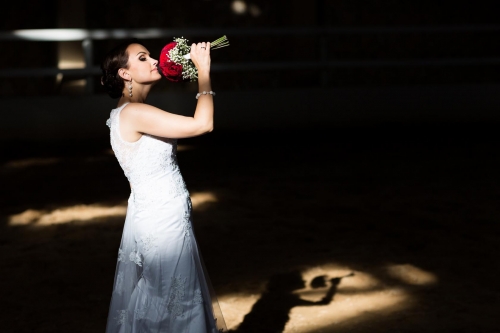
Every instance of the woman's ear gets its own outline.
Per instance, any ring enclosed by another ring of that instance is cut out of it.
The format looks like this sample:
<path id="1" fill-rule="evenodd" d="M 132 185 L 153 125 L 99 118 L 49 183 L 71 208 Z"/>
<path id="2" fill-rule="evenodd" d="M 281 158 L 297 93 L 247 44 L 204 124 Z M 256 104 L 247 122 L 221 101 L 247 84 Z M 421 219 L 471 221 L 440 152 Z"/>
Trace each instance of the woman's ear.
<path id="1" fill-rule="evenodd" d="M 119 76 L 125 81 L 130 81 L 130 74 L 125 70 L 127 69 L 122 68 L 121 67 L 118 71 Z"/>

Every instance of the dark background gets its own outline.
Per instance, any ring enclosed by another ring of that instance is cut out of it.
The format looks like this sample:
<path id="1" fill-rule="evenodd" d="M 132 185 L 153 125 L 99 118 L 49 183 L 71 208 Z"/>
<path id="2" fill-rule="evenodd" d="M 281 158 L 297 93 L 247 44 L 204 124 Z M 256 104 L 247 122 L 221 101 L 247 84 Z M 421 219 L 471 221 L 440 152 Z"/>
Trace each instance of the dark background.
<path id="1" fill-rule="evenodd" d="M 378 278 L 380 291 L 393 286 L 411 295 L 409 305 L 387 311 L 374 303 L 373 308 L 344 322 L 323 327 L 322 332 L 499 332 L 497 321 L 500 294 L 497 281 L 500 201 L 498 143 L 498 62 L 477 61 L 469 65 L 356 66 L 321 69 L 306 68 L 227 71 L 213 71 L 212 80 L 224 127 L 202 137 L 180 140 L 179 145 L 192 148 L 179 152 L 179 163 L 190 192 L 213 192 L 219 200 L 195 210 L 194 225 L 214 286 L 219 296 L 262 294 L 268 282 L 277 280 L 284 290 L 292 289 L 283 273 L 335 264 Z M 73 111 L 66 107 L 105 96 L 96 77 L 91 95 L 71 84 L 86 77 L 69 76 L 57 83 L 54 77 L 1 77 L 0 95 L 4 104 L 0 162 L 0 225 L 2 324 L 1 332 L 91 332 L 104 331 L 123 217 L 104 217 L 45 226 L 9 224 L 13 216 L 32 211 L 50 213 L 69 206 L 124 204 L 130 190 L 114 156 L 110 154 L 108 131 L 95 132 L 83 118 L 77 136 L 59 133 L 50 125 Z M 49 1 L 7 2 L 2 8 L 1 32 L 25 29 L 79 28 L 94 29 L 176 28 L 299 28 L 303 27 L 372 28 L 374 33 L 276 37 L 271 35 L 229 37 L 232 46 L 213 52 L 213 63 L 318 62 L 325 42 L 329 61 L 436 59 L 498 59 L 499 31 L 421 32 L 376 33 L 378 27 L 407 27 L 496 26 L 499 17 L 487 2 L 385 1 L 247 1 L 247 12 L 238 15 L 232 9 L 233 1 Z M 0 69 L 57 67 L 59 42 L 1 41 Z M 289 320 L 271 315 L 276 308 L 293 308 L 293 302 L 281 302 L 278 294 L 253 311 L 254 318 L 247 321 L 254 332 L 265 332 L 261 325 L 280 331 Z M 413 266 L 436 275 L 438 283 L 424 286 L 400 283 L 383 269 L 389 264 Z M 197 85 L 190 83 L 174 85 L 163 80 L 151 92 L 156 101 L 165 92 L 192 95 Z M 117 40 L 95 41 L 94 66 Z M 166 39 L 150 39 L 145 41 L 152 54 L 158 54 Z M 95 108 L 109 110 L 115 103 L 110 99 Z M 46 101 L 66 108 L 48 110 L 42 107 Z M 286 96 L 293 98 L 294 110 L 287 114 Z M 240 126 L 247 118 L 253 121 L 250 128 Z M 184 36 L 195 42 L 202 37 Z"/>
<path id="2" fill-rule="evenodd" d="M 332 27 L 337 28 L 368 27 L 409 27 L 494 26 L 498 20 L 489 2 L 474 2 L 423 1 L 415 2 L 385 1 L 255 1 L 247 3 L 247 11 L 237 15 L 232 8 L 232 1 L 190 1 L 175 3 L 167 1 L 83 1 L 61 2 L 53 0 L 29 3 L 9 2 L 2 7 L 6 16 L 1 23 L 0 30 L 71 28 L 101 29 L 178 28 L 209 28 Z M 375 60 L 495 58 L 498 54 L 499 31 L 485 32 L 471 30 L 463 32 L 415 32 L 372 33 L 328 35 L 326 39 L 328 60 Z M 401 67 L 339 68 L 328 71 L 328 86 L 416 84 L 497 83 L 498 66 L 485 63 L 468 66 L 411 66 Z M 261 61 L 318 61 L 320 57 L 320 36 L 287 36 L 261 35 L 257 36 L 230 36 L 233 47 L 214 53 L 214 62 L 225 63 Z M 213 73 L 217 87 L 224 90 L 275 89 L 290 87 L 314 87 L 322 84 L 318 70 L 309 70 L 298 67 L 293 70 L 277 70 Z M 1 68 L 53 67 L 57 65 L 57 42 L 2 41 L 3 48 Z M 2 80 L 0 96 L 52 94 L 61 93 L 61 86 L 55 85 L 53 78 L 38 78 L 28 77 Z M 105 53 L 117 40 L 95 41 L 94 52 L 94 65 L 98 66 Z M 157 55 L 168 39 L 149 39 L 144 41 L 153 55 Z M 184 36 L 194 43 L 203 37 Z M 103 93 L 97 83 L 94 92 Z M 168 82 L 163 82 L 157 89 L 162 90 Z M 71 15 L 69 19 L 64 19 L 64 15 Z M 177 85 L 169 89 L 180 89 Z"/>

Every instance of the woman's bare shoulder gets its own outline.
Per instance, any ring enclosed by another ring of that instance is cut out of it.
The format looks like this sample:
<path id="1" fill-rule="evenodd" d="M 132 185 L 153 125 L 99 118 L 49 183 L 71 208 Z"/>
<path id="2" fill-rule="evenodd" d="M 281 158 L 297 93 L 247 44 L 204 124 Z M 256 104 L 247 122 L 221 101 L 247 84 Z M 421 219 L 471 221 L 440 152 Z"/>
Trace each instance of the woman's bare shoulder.
<path id="1" fill-rule="evenodd" d="M 128 103 L 122 110 L 122 114 L 123 114 L 127 117 L 138 117 L 153 113 L 154 114 L 160 112 L 164 112 L 164 111 L 154 106 L 148 104 L 142 103 Z"/>

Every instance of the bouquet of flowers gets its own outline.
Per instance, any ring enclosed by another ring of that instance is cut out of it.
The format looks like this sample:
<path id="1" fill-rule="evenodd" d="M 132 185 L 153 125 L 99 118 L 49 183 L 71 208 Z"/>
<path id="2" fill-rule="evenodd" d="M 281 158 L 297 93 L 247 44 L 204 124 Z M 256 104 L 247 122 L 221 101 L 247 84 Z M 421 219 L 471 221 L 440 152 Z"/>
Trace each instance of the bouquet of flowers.
<path id="1" fill-rule="evenodd" d="M 159 67 L 159 72 L 167 79 L 173 82 L 178 82 L 188 80 L 192 82 L 197 80 L 198 74 L 196 67 L 190 58 L 190 47 L 187 39 L 182 37 L 180 38 L 174 38 L 174 41 L 169 43 L 163 47 L 160 55 L 158 67 Z M 229 42 L 226 36 L 224 36 L 212 42 L 210 48 L 212 50 L 224 47 L 229 46 Z"/>

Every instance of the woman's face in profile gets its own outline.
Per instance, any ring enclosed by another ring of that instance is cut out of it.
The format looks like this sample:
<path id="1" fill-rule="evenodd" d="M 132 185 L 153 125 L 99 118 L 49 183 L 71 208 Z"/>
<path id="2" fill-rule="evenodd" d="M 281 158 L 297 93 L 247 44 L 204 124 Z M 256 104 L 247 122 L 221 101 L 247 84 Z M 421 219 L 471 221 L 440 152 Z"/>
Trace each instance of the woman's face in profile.
<path id="1" fill-rule="evenodd" d="M 143 46 L 139 44 L 132 44 L 128 46 L 127 51 L 129 56 L 128 63 L 128 73 L 129 71 L 134 82 L 141 83 L 149 83 L 157 81 L 161 79 L 161 75 L 158 71 L 157 64 L 157 60 L 150 57 L 149 51 Z"/>

